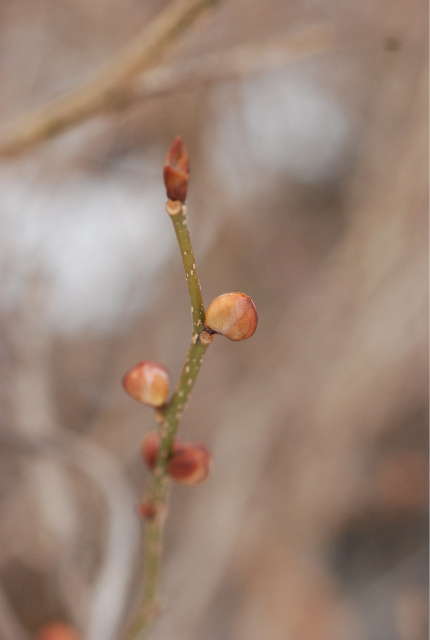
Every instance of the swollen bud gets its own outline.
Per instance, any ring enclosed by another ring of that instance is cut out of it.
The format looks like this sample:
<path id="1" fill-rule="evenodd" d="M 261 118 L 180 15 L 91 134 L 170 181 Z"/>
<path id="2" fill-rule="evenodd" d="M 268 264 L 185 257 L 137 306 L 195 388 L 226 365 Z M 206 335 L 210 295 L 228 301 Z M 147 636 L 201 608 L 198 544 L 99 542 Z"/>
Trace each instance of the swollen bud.
<path id="1" fill-rule="evenodd" d="M 163 405 L 169 393 L 169 375 L 167 369 L 162 365 L 156 362 L 150 361 L 143 361 L 130 369 L 124 376 L 122 382 L 124 388 L 127 393 L 136 400 L 154 407 L 158 407 Z"/>
<path id="2" fill-rule="evenodd" d="M 240 292 L 234 292 L 221 295 L 213 300 L 206 311 L 205 328 L 213 333 L 218 333 L 234 341 L 244 340 L 252 336 L 256 329 L 258 321 L 258 315 L 254 304 L 250 297 Z"/>
<path id="3" fill-rule="evenodd" d="M 37 640 L 82 640 L 82 638 L 74 629 L 74 628 L 67 624 L 62 622 L 56 622 L 45 625 L 41 628 L 37 634 Z"/>
<path id="4" fill-rule="evenodd" d="M 164 165 L 163 172 L 164 182 L 168 199 L 174 201 L 185 202 L 187 191 L 187 185 L 190 177 L 189 170 L 189 157 L 185 146 L 181 138 L 177 136 L 174 140 L 167 154 Z"/>
<path id="5" fill-rule="evenodd" d="M 197 443 L 187 443 L 177 439 L 173 444 L 173 448 L 167 463 L 167 470 L 172 479 L 182 484 L 190 486 L 202 483 L 208 477 L 211 467 L 211 455 L 204 445 Z M 150 469 L 154 469 L 157 459 L 160 443 L 160 434 L 156 431 L 152 431 L 146 434 L 142 442 L 141 453 L 143 460 Z"/>
<path id="6" fill-rule="evenodd" d="M 182 448 L 173 453 L 168 462 L 167 469 L 170 476 L 179 483 L 190 486 L 200 484 L 206 480 L 211 470 L 211 456 L 208 450 L 201 444 L 183 444 Z"/>

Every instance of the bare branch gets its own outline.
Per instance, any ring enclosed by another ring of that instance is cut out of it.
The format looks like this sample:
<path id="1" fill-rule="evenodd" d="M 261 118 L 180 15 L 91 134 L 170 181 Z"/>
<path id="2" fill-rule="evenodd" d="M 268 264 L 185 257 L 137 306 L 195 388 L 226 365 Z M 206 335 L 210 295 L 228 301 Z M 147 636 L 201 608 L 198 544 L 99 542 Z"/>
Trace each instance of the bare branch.
<path id="1" fill-rule="evenodd" d="M 202 12 L 214 4 L 214 0 L 175 0 L 146 27 L 142 30 L 123 52 L 89 82 L 55 99 L 40 108 L 15 119 L 0 130 L 0 156 L 10 156 L 15 155 L 42 141 L 46 140 L 98 113 L 107 112 L 122 108 L 133 100 L 132 81 L 139 74 L 159 61 L 171 45 Z"/>
<path id="2" fill-rule="evenodd" d="M 317 54 L 329 50 L 333 40 L 331 32 L 327 27 L 319 26 L 299 33 L 293 34 L 275 43 L 266 44 L 259 46 L 243 46 L 230 51 L 213 54 L 207 54 L 187 62 L 182 62 L 180 66 L 158 66 L 145 72 L 137 81 L 134 88 L 134 99 L 145 99 L 181 90 L 204 83 L 208 83 L 251 75 L 285 65 L 303 57 Z"/>

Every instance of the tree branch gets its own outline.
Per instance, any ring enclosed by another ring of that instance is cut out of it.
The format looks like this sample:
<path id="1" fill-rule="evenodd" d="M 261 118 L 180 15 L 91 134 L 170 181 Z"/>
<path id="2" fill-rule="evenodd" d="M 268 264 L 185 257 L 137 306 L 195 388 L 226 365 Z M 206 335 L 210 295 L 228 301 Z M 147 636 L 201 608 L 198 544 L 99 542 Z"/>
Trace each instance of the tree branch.
<path id="1" fill-rule="evenodd" d="M 136 76 L 159 61 L 172 44 L 195 20 L 202 12 L 215 4 L 218 0 L 175 0 L 137 35 L 130 45 L 116 58 L 87 83 L 55 99 L 41 107 L 12 121 L 0 130 L 0 156 L 12 156 L 56 135 L 98 113 L 112 111 L 124 107 L 134 99 L 131 85 Z"/>

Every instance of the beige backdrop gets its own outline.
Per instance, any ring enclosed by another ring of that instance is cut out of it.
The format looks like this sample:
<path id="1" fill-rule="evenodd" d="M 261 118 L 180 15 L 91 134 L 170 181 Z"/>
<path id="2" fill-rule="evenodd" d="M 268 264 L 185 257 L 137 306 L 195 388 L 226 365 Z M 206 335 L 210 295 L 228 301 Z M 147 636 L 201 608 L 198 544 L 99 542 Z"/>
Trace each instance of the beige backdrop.
<path id="1" fill-rule="evenodd" d="M 152 640 L 423 640 L 427 635 L 428 191 L 428 8 L 425 2 L 229 0 L 201 18 L 167 54 L 163 73 L 141 80 L 140 94 L 126 110 L 97 117 L 0 165 L 1 306 L 0 377 L 0 640 L 28 640 L 48 620 L 65 619 L 77 626 L 88 640 L 115 640 L 133 604 L 138 581 L 139 523 L 134 511 L 148 479 L 138 454 L 141 436 L 154 426 L 152 412 L 128 398 L 119 385 L 124 372 L 140 359 L 159 359 L 178 377 L 191 332 L 186 286 L 171 226 L 163 207 L 162 166 L 164 155 L 176 133 L 185 139 L 191 158 L 189 220 L 206 305 L 219 293 L 242 290 L 252 297 L 260 314 L 257 334 L 244 344 L 217 338 L 210 348 L 180 430 L 183 438 L 202 441 L 212 450 L 216 463 L 211 479 L 200 488 L 174 488 L 166 537 L 163 613 L 151 636 Z M 0 4 L 1 124 L 88 79 L 161 9 L 155 2 L 17 0 Z"/>

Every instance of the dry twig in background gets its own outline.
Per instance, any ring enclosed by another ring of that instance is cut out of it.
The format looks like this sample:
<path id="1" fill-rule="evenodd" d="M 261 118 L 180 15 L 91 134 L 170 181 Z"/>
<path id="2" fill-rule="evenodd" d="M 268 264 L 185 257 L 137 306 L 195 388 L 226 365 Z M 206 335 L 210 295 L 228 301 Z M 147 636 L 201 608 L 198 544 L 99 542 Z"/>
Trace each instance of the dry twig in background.
<path id="1" fill-rule="evenodd" d="M 131 83 L 137 75 L 158 62 L 173 43 L 188 26 L 206 9 L 212 6 L 218 0 L 177 0 L 171 4 L 146 27 L 142 30 L 125 50 L 93 79 L 82 86 L 55 99 L 41 108 L 17 118 L 0 130 L 0 156 L 15 155 L 36 144 L 48 139 L 98 113 L 115 110 L 126 106 L 133 98 Z"/>
<path id="2" fill-rule="evenodd" d="M 241 77 L 257 73 L 281 66 L 306 56 L 313 55 L 326 51 L 332 47 L 332 35 L 328 27 L 318 26 L 299 33 L 295 33 L 275 43 L 252 46 L 244 46 L 225 52 L 205 55 L 184 63 L 180 67 L 166 66 L 161 66 L 148 70 L 136 83 L 134 90 L 134 99 L 144 99 L 191 87 L 200 84 Z"/>
<path id="3" fill-rule="evenodd" d="M 103 560 L 94 584 L 87 585 L 90 599 L 85 637 L 91 640 L 103 639 L 112 640 L 117 636 L 127 598 L 131 571 L 138 548 L 138 528 L 134 513 L 135 498 L 116 461 L 108 452 L 88 437 L 78 436 L 63 430 L 47 437 L 34 437 L 28 434 L 21 435 L 11 432 L 0 434 L 0 444 L 2 448 L 10 448 L 16 452 L 33 456 L 40 460 L 51 460 L 61 464 L 64 471 L 76 469 L 92 482 L 99 492 L 107 509 L 108 519 L 107 533 Z M 4 592 L 0 588 L 0 638 L 19 640 L 28 640 L 28 635 L 15 615 Z"/>

